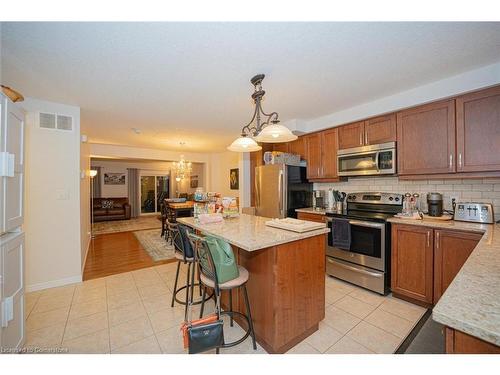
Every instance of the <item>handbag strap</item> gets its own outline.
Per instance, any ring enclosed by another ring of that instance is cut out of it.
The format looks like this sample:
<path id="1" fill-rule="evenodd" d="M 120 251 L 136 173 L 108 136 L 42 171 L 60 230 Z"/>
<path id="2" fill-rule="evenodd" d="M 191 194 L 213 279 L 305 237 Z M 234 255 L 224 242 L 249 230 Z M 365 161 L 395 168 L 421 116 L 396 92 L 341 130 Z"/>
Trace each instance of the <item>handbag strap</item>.
<path id="1" fill-rule="evenodd" d="M 187 307 L 185 310 L 185 322 L 189 325 L 191 325 L 192 319 L 191 320 L 192 308 L 193 305 L 192 300 L 190 295 L 189 297 L 189 289 L 192 293 L 191 287 L 191 285 L 188 290 L 188 299 L 187 303 L 188 303 Z M 216 299 L 215 312 L 218 318 L 220 318 L 220 297 L 216 294 Z M 205 241 L 205 239 L 204 238 L 195 234 L 190 234 L 190 238 L 191 237 L 196 240 L 195 246 L 199 246 L 200 241 Z M 195 272 L 195 270 L 193 266 L 193 272 Z M 197 249 L 196 248 L 194 252 L 195 254 Z M 196 263 L 193 263 L 193 265 L 196 265 Z M 188 282 L 189 284 L 189 279 Z"/>

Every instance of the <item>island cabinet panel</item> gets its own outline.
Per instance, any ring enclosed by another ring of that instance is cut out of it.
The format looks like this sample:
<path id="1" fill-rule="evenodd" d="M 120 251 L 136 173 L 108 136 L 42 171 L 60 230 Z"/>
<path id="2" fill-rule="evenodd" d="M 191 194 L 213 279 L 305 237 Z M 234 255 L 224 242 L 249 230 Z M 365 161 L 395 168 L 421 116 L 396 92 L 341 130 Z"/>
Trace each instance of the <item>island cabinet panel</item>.
<path id="1" fill-rule="evenodd" d="M 325 235 L 317 236 L 251 252 L 236 248 L 238 262 L 249 271 L 250 277 L 247 286 L 255 332 L 257 340 L 269 353 L 284 353 L 318 329 L 319 322 L 325 317 Z M 241 289 L 237 299 L 233 297 L 233 305 L 238 311 L 245 312 L 245 306 Z M 239 318 L 235 318 L 239 324 L 246 327 L 245 323 Z M 224 305 L 227 305 L 227 296 L 224 300 Z"/>
<path id="2" fill-rule="evenodd" d="M 458 97 L 456 101 L 456 107 L 457 155 L 457 171 L 462 172 L 489 171 L 500 171 L 500 87 L 495 87 L 490 89 L 484 90 Z"/>
<path id="3" fill-rule="evenodd" d="M 493 344 L 477 338 L 457 330 L 445 326 L 445 342 L 446 354 L 500 354 L 500 347 Z"/>
<path id="4" fill-rule="evenodd" d="M 396 114 L 389 114 L 391 115 L 377 117 L 365 121 L 364 129 L 365 133 L 365 140 L 364 145 L 370 145 L 379 144 L 383 143 L 396 141 Z"/>
<path id="5" fill-rule="evenodd" d="M 306 147 L 307 173 L 307 179 L 317 179 L 321 178 L 322 151 L 321 148 L 321 133 L 315 133 L 305 137 Z"/>
<path id="6" fill-rule="evenodd" d="M 312 213 L 304 212 L 297 212 L 297 218 L 300 220 L 305 220 L 317 222 L 326 222 L 326 216 L 324 215 Z"/>
<path id="7" fill-rule="evenodd" d="M 306 155 L 306 148 L 305 141 L 304 137 L 300 137 L 296 140 L 288 143 L 288 152 L 293 154 L 297 154 L 300 155 L 302 160 L 307 160 Z"/>
<path id="8" fill-rule="evenodd" d="M 434 304 L 436 304 L 450 284 L 474 249 L 481 238 L 482 234 L 466 232 L 445 230 L 434 230 L 434 237 Z"/>
<path id="9" fill-rule="evenodd" d="M 339 136 L 338 147 L 340 149 L 346 149 L 351 148 L 360 147 L 364 145 L 364 129 L 365 123 L 366 122 L 362 121 L 338 127 L 338 138 Z"/>
<path id="10" fill-rule="evenodd" d="M 397 113 L 397 143 L 398 175 L 434 174 L 441 173 L 452 173 L 456 171 L 455 165 L 455 100 L 448 100 L 421 106 L 403 111 Z"/>
<path id="11" fill-rule="evenodd" d="M 392 245 L 391 268 L 391 288 L 393 293 L 419 301 L 427 304 L 431 304 L 433 300 L 433 230 L 429 228 L 398 224 L 392 226 Z"/>

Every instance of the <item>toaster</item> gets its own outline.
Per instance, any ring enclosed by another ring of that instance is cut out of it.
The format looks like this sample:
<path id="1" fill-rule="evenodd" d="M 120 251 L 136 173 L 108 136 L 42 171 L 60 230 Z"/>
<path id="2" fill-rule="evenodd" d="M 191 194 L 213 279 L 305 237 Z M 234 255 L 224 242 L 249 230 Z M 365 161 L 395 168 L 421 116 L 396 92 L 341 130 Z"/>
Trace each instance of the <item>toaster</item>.
<path id="1" fill-rule="evenodd" d="M 494 223 L 494 219 L 493 208 L 492 204 L 486 203 L 464 202 L 462 203 L 456 203 L 454 213 L 454 220 L 470 222 L 482 223 L 486 223 L 490 224 Z"/>

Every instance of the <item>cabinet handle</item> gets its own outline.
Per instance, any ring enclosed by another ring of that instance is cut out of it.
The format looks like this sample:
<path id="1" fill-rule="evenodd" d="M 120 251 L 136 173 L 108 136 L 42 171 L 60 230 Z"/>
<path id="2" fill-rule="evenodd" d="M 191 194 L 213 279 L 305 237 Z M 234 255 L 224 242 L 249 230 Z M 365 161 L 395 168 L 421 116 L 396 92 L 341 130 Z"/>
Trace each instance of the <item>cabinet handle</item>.
<path id="1" fill-rule="evenodd" d="M 462 166 L 462 153 L 459 153 L 458 160 L 459 167 L 461 170 Z"/>
<path id="2" fill-rule="evenodd" d="M 450 152 L 449 159 L 449 169 L 452 169 L 453 161 L 453 156 Z"/>
<path id="3" fill-rule="evenodd" d="M 440 233 L 438 232 L 436 232 L 436 248 L 439 248 L 439 243 Z"/>
<path id="4" fill-rule="evenodd" d="M 317 170 L 317 176 L 320 176 L 320 168 L 318 165 Z"/>
<path id="5" fill-rule="evenodd" d="M 363 134 L 360 132 L 359 141 L 361 146 L 362 144 L 363 146 Z"/>
<path id="6" fill-rule="evenodd" d="M 430 245 L 430 231 L 427 231 L 427 246 L 429 249 Z"/>
<path id="7" fill-rule="evenodd" d="M 368 145 L 368 136 L 366 132 L 365 133 L 365 145 Z"/>

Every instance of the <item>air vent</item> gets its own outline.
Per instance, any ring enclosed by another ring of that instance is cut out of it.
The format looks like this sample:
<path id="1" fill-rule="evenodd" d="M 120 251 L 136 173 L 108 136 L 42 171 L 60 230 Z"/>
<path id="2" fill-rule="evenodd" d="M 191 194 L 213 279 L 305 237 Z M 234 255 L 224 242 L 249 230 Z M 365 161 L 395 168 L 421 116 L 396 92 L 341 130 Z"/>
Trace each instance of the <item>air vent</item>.
<path id="1" fill-rule="evenodd" d="M 72 131 L 72 117 L 61 115 L 57 115 L 57 129 L 62 130 Z"/>
<path id="2" fill-rule="evenodd" d="M 69 131 L 73 131 L 72 117 L 64 115 L 47 113 L 39 113 L 39 126 L 40 128 L 56 130 Z"/>
<path id="3" fill-rule="evenodd" d="M 56 118 L 55 114 L 41 113 L 40 112 L 39 120 L 39 124 L 40 128 L 51 129 L 56 129 Z"/>

